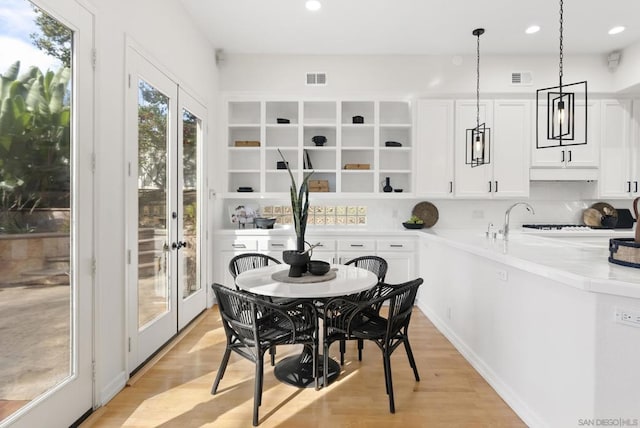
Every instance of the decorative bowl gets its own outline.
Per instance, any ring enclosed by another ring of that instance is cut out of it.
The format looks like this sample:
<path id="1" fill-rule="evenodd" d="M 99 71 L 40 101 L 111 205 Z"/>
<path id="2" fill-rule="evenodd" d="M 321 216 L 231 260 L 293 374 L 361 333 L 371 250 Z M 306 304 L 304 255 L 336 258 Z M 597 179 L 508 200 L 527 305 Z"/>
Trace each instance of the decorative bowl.
<path id="1" fill-rule="evenodd" d="M 321 136 L 316 136 L 312 137 L 312 142 L 317 146 L 322 146 L 327 142 L 327 138 L 324 136 L 323 136 L 319 135 Z"/>
<path id="2" fill-rule="evenodd" d="M 363 124 L 364 122 L 364 117 L 359 115 L 357 115 L 352 117 L 352 123 L 357 124 Z"/>
<path id="3" fill-rule="evenodd" d="M 308 272 L 314 275 L 323 275 L 330 271 L 330 264 L 324 261 L 318 260 L 312 260 L 308 262 L 307 267 Z"/>
<path id="4" fill-rule="evenodd" d="M 264 217 L 256 217 L 254 220 L 255 223 L 255 227 L 259 229 L 273 229 L 276 219 L 275 217 L 268 218 Z"/>
<path id="5" fill-rule="evenodd" d="M 413 223 L 403 222 L 403 226 L 408 229 L 420 229 L 424 228 L 424 224 Z"/>
<path id="6" fill-rule="evenodd" d="M 284 118 L 276 118 L 276 122 L 279 124 L 288 124 L 290 123 L 290 119 Z"/>

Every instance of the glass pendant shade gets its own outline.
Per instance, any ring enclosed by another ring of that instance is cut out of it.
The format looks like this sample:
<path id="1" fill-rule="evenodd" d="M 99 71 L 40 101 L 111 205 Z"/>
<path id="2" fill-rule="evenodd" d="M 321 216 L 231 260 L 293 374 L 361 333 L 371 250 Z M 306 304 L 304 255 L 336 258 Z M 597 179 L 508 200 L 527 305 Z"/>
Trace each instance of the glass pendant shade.
<path id="1" fill-rule="evenodd" d="M 564 146 L 582 145 L 587 144 L 587 82 L 583 81 L 559 86 L 540 89 L 536 91 L 536 136 L 536 148 L 546 148 Z M 576 122 L 584 124 L 584 128 L 576 129 Z"/>
<path id="2" fill-rule="evenodd" d="M 467 129 L 466 132 L 466 159 L 465 163 L 474 167 L 480 166 L 490 163 L 490 128 L 487 128 L 484 122 L 475 128 Z"/>

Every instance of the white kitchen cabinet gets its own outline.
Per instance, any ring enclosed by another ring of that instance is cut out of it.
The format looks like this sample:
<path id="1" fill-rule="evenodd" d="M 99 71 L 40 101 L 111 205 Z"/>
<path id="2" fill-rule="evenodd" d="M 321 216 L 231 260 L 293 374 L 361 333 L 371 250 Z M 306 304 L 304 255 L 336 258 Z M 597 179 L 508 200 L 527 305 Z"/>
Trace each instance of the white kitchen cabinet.
<path id="1" fill-rule="evenodd" d="M 600 165 L 598 185 L 599 197 L 604 198 L 627 198 L 640 194 L 639 184 L 640 174 L 638 170 L 637 126 L 640 106 L 637 101 L 633 103 L 633 113 L 631 100 L 602 100 L 601 105 L 601 130 Z M 636 129 L 632 133 L 632 121 Z"/>
<path id="2" fill-rule="evenodd" d="M 531 102 L 527 100 L 500 100 L 480 102 L 480 123 L 484 123 L 491 129 L 490 152 L 490 163 L 482 166 L 472 167 L 466 164 L 466 129 L 476 127 L 476 102 L 472 100 L 456 101 L 455 150 L 455 171 L 454 190 L 456 197 L 471 198 L 514 198 L 527 197 L 529 193 L 529 181 L 528 174 L 531 127 Z"/>
<path id="3" fill-rule="evenodd" d="M 388 267 L 387 273 L 385 278 L 385 282 L 391 284 L 396 284 L 403 283 L 416 278 L 415 259 L 417 251 L 416 241 L 404 240 L 394 240 L 382 239 L 377 241 L 377 251 L 376 255 L 383 258 L 387 261 Z"/>
<path id="4" fill-rule="evenodd" d="M 416 102 L 416 152 L 417 162 L 415 191 L 418 196 L 449 198 L 454 196 L 454 102 L 450 100 L 441 100 L 421 99 Z"/>
<path id="5" fill-rule="evenodd" d="M 575 107 L 575 129 L 576 141 L 583 141 L 587 132 L 587 144 L 583 145 L 556 147 L 536 148 L 535 134 L 531 146 L 531 171 L 530 176 L 532 180 L 589 180 L 598 178 L 600 131 L 600 101 L 594 100 L 588 100 L 587 104 L 577 101 Z M 538 121 L 537 125 L 539 138 L 544 139 L 543 145 L 549 144 L 546 138 L 546 122 L 543 117 L 547 107 L 541 107 L 540 112 L 544 114 Z M 585 108 L 586 112 L 587 127 L 585 127 Z M 535 122 L 535 110 L 532 115 Z"/>
<path id="6" fill-rule="evenodd" d="M 226 166 L 227 170 L 226 197 L 243 198 L 262 195 L 277 196 L 286 195 L 290 184 L 289 172 L 276 166 L 281 159 L 278 148 L 282 153 L 299 182 L 306 173 L 314 170 L 313 179 L 328 182 L 329 192 L 335 195 L 372 194 L 382 193 L 381 183 L 388 176 L 394 189 L 402 189 L 403 195 L 413 192 L 413 132 L 411 103 L 405 100 L 364 100 L 322 101 L 229 99 L 226 111 Z M 317 136 L 325 136 L 326 142 L 318 147 L 313 140 Z M 238 190 L 242 187 L 249 187 L 254 191 L 247 193 Z M 353 123 L 356 116 L 362 116 L 362 123 Z"/>

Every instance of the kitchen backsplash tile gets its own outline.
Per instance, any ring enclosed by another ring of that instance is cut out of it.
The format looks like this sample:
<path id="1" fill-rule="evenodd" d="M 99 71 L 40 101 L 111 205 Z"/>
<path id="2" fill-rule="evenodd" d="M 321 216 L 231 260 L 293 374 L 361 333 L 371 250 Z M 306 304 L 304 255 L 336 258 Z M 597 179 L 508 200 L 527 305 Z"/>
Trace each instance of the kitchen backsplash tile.
<path id="1" fill-rule="evenodd" d="M 309 207 L 309 212 L 307 221 L 307 225 L 367 225 L 367 206 L 361 205 L 348 206 L 324 205 L 313 205 Z M 293 224 L 293 218 L 290 205 L 264 205 L 260 207 L 260 214 L 265 217 L 276 217 L 276 224 L 287 225 Z"/>

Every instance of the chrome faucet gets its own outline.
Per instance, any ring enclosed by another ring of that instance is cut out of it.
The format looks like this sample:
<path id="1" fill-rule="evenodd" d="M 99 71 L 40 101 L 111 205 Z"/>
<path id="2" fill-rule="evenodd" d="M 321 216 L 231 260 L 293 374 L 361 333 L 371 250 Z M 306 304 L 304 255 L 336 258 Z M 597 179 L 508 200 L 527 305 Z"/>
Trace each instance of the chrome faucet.
<path id="1" fill-rule="evenodd" d="M 532 213 L 530 214 L 535 214 L 533 207 L 529 204 L 525 202 L 517 202 L 509 207 L 505 212 L 505 220 L 502 232 L 503 238 L 506 242 L 508 240 L 509 230 L 510 213 L 512 209 L 518 205 L 524 205 L 527 210 Z"/>

